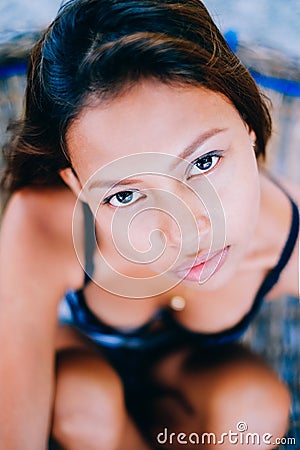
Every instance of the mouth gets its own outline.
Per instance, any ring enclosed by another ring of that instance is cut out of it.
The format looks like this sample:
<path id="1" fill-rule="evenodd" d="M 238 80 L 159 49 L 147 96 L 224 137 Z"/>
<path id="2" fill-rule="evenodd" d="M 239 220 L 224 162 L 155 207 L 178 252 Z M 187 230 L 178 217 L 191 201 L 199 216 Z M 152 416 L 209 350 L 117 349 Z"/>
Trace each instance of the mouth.
<path id="1" fill-rule="evenodd" d="M 196 281 L 202 283 L 206 281 L 219 270 L 223 265 L 227 257 L 230 247 L 231 246 L 227 246 L 222 249 L 217 251 L 199 255 L 193 260 L 191 264 L 184 265 L 177 268 L 174 272 L 176 276 L 189 281 Z"/>

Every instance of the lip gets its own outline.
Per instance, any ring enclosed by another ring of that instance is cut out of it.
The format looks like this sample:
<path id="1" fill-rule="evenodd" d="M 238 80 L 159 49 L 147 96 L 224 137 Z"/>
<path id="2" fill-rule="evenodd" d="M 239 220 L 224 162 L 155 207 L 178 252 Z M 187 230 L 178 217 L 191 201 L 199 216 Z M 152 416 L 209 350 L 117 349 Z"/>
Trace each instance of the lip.
<path id="1" fill-rule="evenodd" d="M 223 265 L 225 261 L 230 248 L 230 246 L 226 246 L 220 250 L 199 255 L 193 260 L 191 264 L 188 264 L 181 266 L 175 270 L 175 274 L 186 280 L 199 282 L 203 280 L 205 281 L 218 271 Z"/>

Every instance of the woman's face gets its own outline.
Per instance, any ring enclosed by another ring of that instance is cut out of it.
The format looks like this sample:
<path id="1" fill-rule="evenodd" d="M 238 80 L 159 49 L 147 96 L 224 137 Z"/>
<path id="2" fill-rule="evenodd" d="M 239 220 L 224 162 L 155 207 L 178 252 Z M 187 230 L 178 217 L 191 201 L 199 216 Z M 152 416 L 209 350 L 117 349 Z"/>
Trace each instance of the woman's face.
<path id="1" fill-rule="evenodd" d="M 134 279 L 141 278 L 146 282 L 153 276 L 158 290 L 162 279 L 168 279 L 172 286 L 181 281 L 200 290 L 212 290 L 219 287 L 232 276 L 241 262 L 253 237 L 259 209 L 259 183 L 256 158 L 253 148 L 255 133 L 250 132 L 236 110 L 225 97 L 199 87 L 176 87 L 152 81 L 143 81 L 121 96 L 107 103 L 87 108 L 70 127 L 67 134 L 67 143 L 72 163 L 78 179 L 69 172 L 69 184 L 78 193 L 79 186 L 83 188 L 82 193 L 95 215 L 100 258 L 98 263 L 107 266 L 101 271 L 111 280 L 112 286 L 117 284 L 117 277 L 114 282 L 108 267 L 116 274 Z"/>

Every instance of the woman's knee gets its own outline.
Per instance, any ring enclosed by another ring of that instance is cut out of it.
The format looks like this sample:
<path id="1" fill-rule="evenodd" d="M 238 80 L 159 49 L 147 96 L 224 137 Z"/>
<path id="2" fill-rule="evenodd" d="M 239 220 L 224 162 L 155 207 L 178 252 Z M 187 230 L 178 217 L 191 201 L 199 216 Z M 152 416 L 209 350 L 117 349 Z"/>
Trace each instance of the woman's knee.
<path id="1" fill-rule="evenodd" d="M 229 436 L 225 437 L 226 433 L 233 433 L 233 438 L 245 436 L 249 433 L 249 438 L 257 439 L 268 433 L 275 438 L 281 438 L 285 433 L 288 426 L 290 410 L 290 396 L 287 387 L 267 365 L 262 359 L 243 346 L 237 345 L 233 345 L 211 350 L 208 352 L 198 349 L 187 354 L 179 367 L 177 380 L 178 386 L 186 400 L 190 405 L 194 413 L 188 417 L 180 416 L 181 424 L 174 420 L 174 431 L 210 433 L 220 439 L 223 433 L 225 442 L 218 446 L 215 442 L 212 447 L 208 445 L 204 448 L 233 448 L 250 448 L 245 443 L 238 446 L 236 442 L 230 443 Z M 269 449 L 277 447 L 262 442 L 258 445 L 250 442 L 252 449 Z M 167 410 L 174 415 L 175 419 L 179 417 L 174 408 Z M 241 427 L 248 428 L 243 432 Z"/>
<path id="2" fill-rule="evenodd" d="M 80 350 L 63 351 L 58 357 L 57 372 L 57 385 L 54 409 L 53 428 L 53 434 L 55 438 L 64 449 L 77 450 L 81 449 L 90 450 L 118 450 L 122 439 L 126 415 L 122 384 L 117 374 L 100 355 Z"/>
<path id="3" fill-rule="evenodd" d="M 244 438 L 246 448 L 250 444 L 252 449 L 276 448 L 268 442 L 264 442 L 263 436 L 272 435 L 273 439 L 283 437 L 288 427 L 290 411 L 290 397 L 288 389 L 280 379 L 267 367 L 263 364 L 252 364 L 247 363 L 241 365 L 237 364 L 220 371 L 211 395 L 207 411 L 205 428 L 213 431 L 220 436 L 224 433 L 231 431 L 234 437 L 231 447 L 227 436 L 227 448 L 238 448 L 235 440 Z M 247 445 L 246 439 L 250 440 Z"/>

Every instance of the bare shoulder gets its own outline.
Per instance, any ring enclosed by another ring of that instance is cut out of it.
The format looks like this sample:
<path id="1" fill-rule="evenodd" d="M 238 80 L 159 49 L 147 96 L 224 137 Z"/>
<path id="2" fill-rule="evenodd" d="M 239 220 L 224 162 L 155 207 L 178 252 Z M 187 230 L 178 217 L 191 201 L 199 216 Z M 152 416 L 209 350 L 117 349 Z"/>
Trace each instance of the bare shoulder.
<path id="1" fill-rule="evenodd" d="M 31 276 L 37 280 L 47 276 L 47 283 L 56 282 L 57 287 L 63 288 L 63 284 L 69 285 L 76 282 L 76 277 L 80 277 L 80 271 L 73 245 L 72 236 L 72 221 L 75 199 L 72 193 L 65 188 L 25 188 L 12 195 L 5 210 L 1 226 L 0 247 L 4 259 L 3 265 L 11 261 L 11 266 L 16 268 L 21 260 L 23 264 L 23 272 L 18 274 L 22 280 L 22 273 L 30 269 Z M 26 273 L 26 280 L 30 274 Z"/>
<path id="2" fill-rule="evenodd" d="M 75 203 L 75 199 L 71 192 L 65 188 L 48 188 L 25 188 L 13 194 L 8 203 L 4 217 L 9 216 L 8 220 L 18 218 L 40 229 L 40 231 L 58 233 L 64 229 L 66 224 L 72 220 L 72 213 Z"/>
<path id="3" fill-rule="evenodd" d="M 279 281 L 275 287 L 270 294 L 270 299 L 275 298 L 281 295 L 285 295 L 299 296 L 299 235 L 292 254 L 286 266 L 282 272 Z M 280 185 L 286 192 L 298 207 L 298 210 L 300 210 L 300 185 L 294 182 L 281 178 L 276 177 Z M 291 218 L 288 226 L 290 227 L 291 223 Z M 290 203 L 290 202 L 287 198 L 287 202 Z M 291 206 L 289 210 L 291 211 Z"/>

